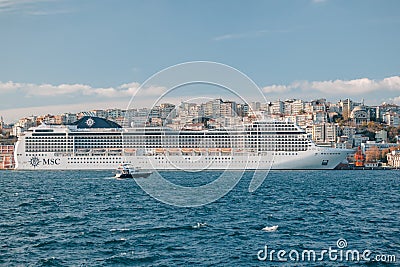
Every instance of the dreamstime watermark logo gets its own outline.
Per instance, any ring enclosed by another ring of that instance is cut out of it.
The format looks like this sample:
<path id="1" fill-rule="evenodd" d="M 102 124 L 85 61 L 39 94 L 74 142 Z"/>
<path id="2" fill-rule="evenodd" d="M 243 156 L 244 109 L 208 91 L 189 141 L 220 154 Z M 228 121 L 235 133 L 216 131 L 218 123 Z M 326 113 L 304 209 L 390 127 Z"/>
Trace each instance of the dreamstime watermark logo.
<path id="1" fill-rule="evenodd" d="M 257 256 L 258 260 L 262 261 L 281 262 L 286 262 L 290 261 L 295 262 L 315 262 L 320 261 L 349 262 L 375 262 L 396 263 L 396 255 L 392 254 L 377 254 L 368 249 L 362 251 L 355 249 L 347 249 L 348 245 L 346 239 L 341 238 L 336 241 L 336 247 L 330 247 L 327 249 L 322 249 L 318 250 L 310 249 L 297 250 L 295 249 L 287 250 L 279 249 L 281 250 L 272 249 L 265 245 L 264 248 L 258 251 Z"/>
<path id="2" fill-rule="evenodd" d="M 238 142 L 238 136 L 231 134 L 230 129 L 222 126 L 219 130 L 219 135 L 226 139 L 222 140 L 217 134 L 214 139 L 205 137 L 199 138 L 194 135 L 185 139 L 191 133 L 178 130 L 173 133 L 163 127 L 145 127 L 136 130 L 135 134 L 143 136 L 143 146 L 135 152 L 139 161 L 140 167 L 153 170 L 153 174 L 147 179 L 136 179 L 137 184 L 147 193 L 160 201 L 174 206 L 187 207 L 201 206 L 215 201 L 224 196 L 235 187 L 250 165 L 254 173 L 249 188 L 249 192 L 255 191 L 262 183 L 268 174 L 273 161 L 274 153 L 266 151 L 262 156 L 255 150 L 252 154 L 237 156 L 233 156 L 231 143 Z M 201 61 L 197 61 L 175 65 L 158 72 L 143 83 L 137 91 L 135 91 L 126 110 L 143 106 L 143 98 L 153 103 L 147 118 L 146 123 L 152 121 L 152 111 L 159 109 L 161 104 L 168 103 L 170 98 L 179 96 L 183 104 L 193 101 L 193 95 L 202 95 L 198 98 L 207 99 L 216 99 L 221 92 L 213 92 L 208 89 L 224 91 L 244 103 L 250 105 L 248 97 L 266 103 L 265 96 L 257 85 L 247 76 L 235 68 L 220 63 Z M 217 170 L 222 171 L 218 178 L 207 184 L 195 187 L 186 187 L 175 184 L 164 178 L 160 170 L 200 171 L 209 170 Z M 127 132 L 123 137 L 123 148 L 132 149 L 130 145 L 131 135 Z M 175 106 L 175 110 L 169 110 L 170 114 L 163 114 L 164 118 L 177 111 Z M 210 105 L 207 109 L 213 110 L 214 106 Z M 261 159 L 264 159 L 264 164 L 260 166 Z M 129 118 L 125 117 L 125 121 L 129 122 Z"/>

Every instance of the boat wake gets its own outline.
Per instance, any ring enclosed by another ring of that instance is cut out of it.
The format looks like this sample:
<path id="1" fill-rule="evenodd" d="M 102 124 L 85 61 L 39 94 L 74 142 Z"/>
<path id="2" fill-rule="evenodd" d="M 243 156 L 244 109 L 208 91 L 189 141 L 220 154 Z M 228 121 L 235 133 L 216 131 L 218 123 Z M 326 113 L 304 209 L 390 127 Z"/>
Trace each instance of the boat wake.
<path id="1" fill-rule="evenodd" d="M 202 228 L 207 226 L 207 223 L 201 223 L 197 222 L 197 224 L 191 227 L 197 229 L 199 228 Z"/>

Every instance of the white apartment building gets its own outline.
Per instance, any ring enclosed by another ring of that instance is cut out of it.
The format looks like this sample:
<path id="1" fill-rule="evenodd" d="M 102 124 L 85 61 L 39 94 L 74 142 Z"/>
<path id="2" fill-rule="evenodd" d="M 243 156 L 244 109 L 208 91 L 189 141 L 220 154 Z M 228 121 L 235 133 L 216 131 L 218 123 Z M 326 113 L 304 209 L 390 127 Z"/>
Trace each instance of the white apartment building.
<path id="1" fill-rule="evenodd" d="M 314 124 L 312 127 L 312 139 L 317 143 L 329 143 L 336 142 L 336 140 L 338 136 L 338 131 L 339 127 L 337 124 L 329 123 L 323 123 L 321 124 Z"/>
<path id="2" fill-rule="evenodd" d="M 400 115 L 394 112 L 386 112 L 383 116 L 383 120 L 387 125 L 395 127 L 399 127 L 400 125 Z"/>
<path id="3" fill-rule="evenodd" d="M 395 150 L 390 153 L 387 154 L 388 165 L 396 168 L 400 168 L 400 150 Z"/>

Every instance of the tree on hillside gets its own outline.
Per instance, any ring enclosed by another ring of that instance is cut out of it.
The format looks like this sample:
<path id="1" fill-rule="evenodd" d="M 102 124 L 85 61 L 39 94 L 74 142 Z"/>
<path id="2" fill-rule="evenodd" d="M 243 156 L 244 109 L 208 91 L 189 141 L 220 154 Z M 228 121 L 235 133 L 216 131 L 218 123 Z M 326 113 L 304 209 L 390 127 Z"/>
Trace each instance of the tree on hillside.
<path id="1" fill-rule="evenodd" d="M 378 161 L 381 157 L 381 153 L 378 147 L 376 146 L 372 146 L 367 150 L 366 151 L 366 161 L 369 162 L 374 162 Z"/>
<path id="2" fill-rule="evenodd" d="M 388 140 L 389 142 L 393 142 L 393 143 L 397 141 L 396 138 L 396 136 L 400 134 L 399 128 L 394 127 L 390 126 L 389 125 L 386 129 L 388 133 Z"/>
<path id="3" fill-rule="evenodd" d="M 335 123 L 339 123 L 339 124 L 343 123 L 343 116 L 341 114 L 336 114 L 338 115 L 334 115 L 332 118 L 332 121 Z"/>
<path id="4" fill-rule="evenodd" d="M 384 128 L 382 124 L 371 121 L 369 123 L 368 121 L 367 128 L 368 130 L 372 132 L 374 132 L 382 130 Z"/>

